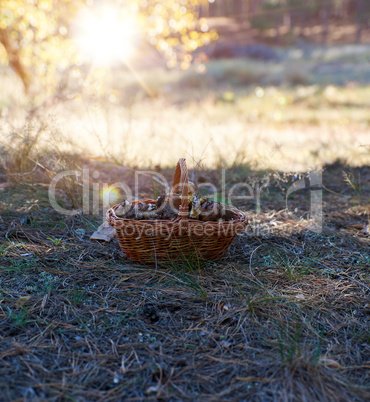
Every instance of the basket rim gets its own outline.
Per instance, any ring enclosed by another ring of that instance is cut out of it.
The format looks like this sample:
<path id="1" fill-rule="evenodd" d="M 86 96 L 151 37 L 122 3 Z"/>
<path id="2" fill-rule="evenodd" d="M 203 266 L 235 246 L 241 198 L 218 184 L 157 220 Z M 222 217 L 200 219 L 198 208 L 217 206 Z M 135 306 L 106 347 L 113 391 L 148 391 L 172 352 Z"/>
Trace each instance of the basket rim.
<path id="1" fill-rule="evenodd" d="M 119 223 L 119 227 L 123 224 L 131 224 L 135 226 L 140 226 L 147 225 L 151 226 L 155 225 L 164 226 L 170 226 L 180 224 L 180 218 L 178 217 L 171 219 L 173 220 L 158 219 L 152 220 L 148 219 L 144 219 L 140 220 L 123 218 L 116 215 L 115 210 L 122 204 L 120 203 L 115 205 L 108 209 L 106 213 L 106 217 L 110 225 L 114 227 L 116 223 Z M 188 218 L 187 221 L 189 225 L 216 226 L 231 226 L 243 224 L 247 225 L 249 220 L 245 213 L 237 208 L 236 207 L 220 203 L 223 205 L 227 205 L 227 207 L 232 209 L 236 216 L 236 219 L 221 222 L 217 221 L 202 221 L 195 219 Z M 135 204 L 140 202 L 151 203 L 156 201 L 152 199 L 133 200 Z"/>

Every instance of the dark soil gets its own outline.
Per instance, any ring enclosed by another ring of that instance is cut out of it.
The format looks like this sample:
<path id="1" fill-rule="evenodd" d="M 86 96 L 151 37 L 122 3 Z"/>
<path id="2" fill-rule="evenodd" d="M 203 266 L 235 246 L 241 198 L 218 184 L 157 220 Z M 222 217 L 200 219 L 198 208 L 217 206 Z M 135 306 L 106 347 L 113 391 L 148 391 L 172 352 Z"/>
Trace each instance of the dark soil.
<path id="1" fill-rule="evenodd" d="M 303 401 L 364 401 L 369 399 L 370 339 L 369 335 L 370 255 L 370 167 L 353 168 L 337 163 L 323 169 L 323 185 L 297 190 L 286 200 L 286 190 L 300 177 L 266 172 L 253 172 L 237 167 L 226 171 L 227 187 L 245 181 L 255 188 L 264 183 L 260 202 L 239 200 L 237 205 L 246 211 L 250 219 L 249 228 L 237 236 L 226 257 L 212 262 L 185 261 L 156 267 L 134 263 L 124 258 L 116 241 L 106 244 L 90 242 L 89 237 L 102 220 L 102 212 L 96 215 L 87 213 L 67 216 L 58 213 L 50 206 L 42 173 L 28 181 L 0 183 L 0 400 L 101 401 L 180 400 Z M 84 161 L 85 166 L 99 170 L 101 182 L 113 183 L 119 180 L 131 185 L 135 170 L 103 163 Z M 317 210 L 312 210 L 312 199 L 323 193 L 323 229 L 310 226 Z M 78 188 L 74 193 L 63 187 L 58 189 L 59 199 L 67 209 L 78 202 Z M 143 177 L 139 196 L 154 197 L 159 192 L 158 183 Z M 220 171 L 200 171 L 194 177 L 219 184 Z M 170 180 L 174 171 L 170 169 L 160 172 Z"/>

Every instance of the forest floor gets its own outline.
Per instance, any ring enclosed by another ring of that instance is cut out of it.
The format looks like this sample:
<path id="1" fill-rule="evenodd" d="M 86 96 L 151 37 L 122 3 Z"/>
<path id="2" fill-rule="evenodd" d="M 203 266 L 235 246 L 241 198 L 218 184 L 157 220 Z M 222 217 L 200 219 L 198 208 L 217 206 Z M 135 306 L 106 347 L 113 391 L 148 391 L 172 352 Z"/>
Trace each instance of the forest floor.
<path id="1" fill-rule="evenodd" d="M 230 167 L 226 170 L 227 188 L 241 182 L 264 184 L 259 205 L 253 200 L 236 204 L 247 213 L 250 223 L 246 231 L 239 234 L 223 259 L 202 264 L 187 260 L 152 267 L 124 259 L 116 239 L 110 243 L 91 242 L 89 237 L 102 220 L 102 213 L 67 216 L 54 211 L 48 199 L 46 173 L 40 166 L 30 176 L 1 176 L 0 196 L 0 393 L 2 401 L 48 400 L 52 401 L 227 400 L 263 401 L 276 400 L 364 401 L 369 399 L 370 345 L 369 331 L 370 293 L 370 166 L 353 168 L 339 161 L 323 168 L 323 184 L 293 192 L 286 203 L 286 191 L 298 177 L 292 175 L 255 171 L 244 165 Z M 76 165 L 100 171 L 100 181 L 109 175 L 111 182 L 119 180 L 132 186 L 136 172 L 132 168 L 78 158 Z M 79 188 L 66 181 L 57 191 L 59 203 L 68 209 L 78 204 Z M 309 223 L 315 213 L 311 204 L 313 192 L 322 194 L 323 227 L 312 230 Z M 195 180 L 220 183 L 221 171 L 205 169 L 194 173 Z M 149 178 L 143 180 L 140 195 L 152 197 L 158 190 Z M 160 173 L 170 181 L 174 169 L 163 169 Z"/>
<path id="2" fill-rule="evenodd" d="M 274 62 L 246 59 L 199 61 L 187 71 L 159 69 L 140 70 L 135 77 L 126 69 L 93 72 L 83 80 L 84 95 L 72 91 L 82 87 L 72 70 L 69 91 L 30 105 L 17 87 L 16 79 L 1 74 L 0 158 L 0 401 L 140 401 L 144 400 L 339 401 L 364 401 L 370 399 L 370 297 L 370 181 L 369 136 L 370 76 L 368 66 L 370 47 L 363 45 L 315 47 L 305 53 L 297 47 L 276 50 L 280 58 Z M 102 222 L 104 209 L 100 197 L 105 184 L 122 182 L 133 189 L 136 177 L 140 177 L 138 198 L 157 197 L 163 189 L 148 170 L 170 183 L 179 157 L 186 157 L 191 168 L 195 165 L 194 182 L 210 184 L 209 188 L 232 190 L 243 198 L 234 201 L 249 217 L 248 229 L 237 236 L 224 258 L 207 263 L 193 260 L 156 266 L 143 265 L 125 259 L 116 240 L 109 243 L 92 242 L 89 237 Z M 65 209 L 81 208 L 85 189 L 89 189 L 89 209 L 71 216 L 56 211 L 51 204 L 48 191 L 52 178 L 65 171 L 77 172 L 57 182 L 56 201 Z M 99 204 L 96 210 L 91 209 L 95 194 Z"/>

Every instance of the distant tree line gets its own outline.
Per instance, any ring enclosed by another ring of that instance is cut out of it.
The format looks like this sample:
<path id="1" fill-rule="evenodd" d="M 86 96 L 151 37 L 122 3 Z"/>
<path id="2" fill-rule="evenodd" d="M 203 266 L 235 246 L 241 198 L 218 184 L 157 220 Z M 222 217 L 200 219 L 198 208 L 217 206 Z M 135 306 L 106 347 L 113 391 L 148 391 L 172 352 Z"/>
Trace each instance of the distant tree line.
<path id="1" fill-rule="evenodd" d="M 360 43 L 365 29 L 370 27 L 370 0 L 204 0 L 203 4 L 200 11 L 201 16 L 208 17 L 231 17 L 236 19 L 240 22 L 250 23 L 251 27 L 263 31 L 270 29 L 275 29 L 277 36 L 284 32 L 293 32 L 293 30 L 302 33 L 306 28 L 319 25 L 322 27 L 322 42 L 325 43 L 328 38 L 329 29 L 341 23 L 346 23 L 356 25 L 356 35 L 355 40 Z"/>

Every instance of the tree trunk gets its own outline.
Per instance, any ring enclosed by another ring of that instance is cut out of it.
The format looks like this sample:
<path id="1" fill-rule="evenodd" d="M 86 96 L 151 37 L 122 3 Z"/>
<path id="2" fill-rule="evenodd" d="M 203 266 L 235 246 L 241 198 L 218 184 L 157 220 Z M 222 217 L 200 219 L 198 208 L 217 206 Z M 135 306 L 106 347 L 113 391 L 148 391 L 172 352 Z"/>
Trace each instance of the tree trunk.
<path id="1" fill-rule="evenodd" d="M 322 20 L 322 43 L 325 44 L 327 43 L 329 30 L 329 18 L 330 4 L 330 0 L 323 0 L 323 9 L 321 10 Z"/>
<path id="2" fill-rule="evenodd" d="M 10 32 L 6 29 L 0 29 L 0 41 L 3 45 L 6 51 L 11 68 L 13 69 L 21 80 L 24 86 L 25 92 L 28 93 L 30 81 L 30 77 L 28 73 L 22 63 L 20 57 L 19 50 L 14 46 L 10 37 Z"/>
<path id="3" fill-rule="evenodd" d="M 364 5 L 363 0 L 357 0 L 356 3 L 356 21 L 357 25 L 356 34 L 356 43 L 361 43 L 362 33 L 364 18 L 363 14 L 364 10 Z"/>

